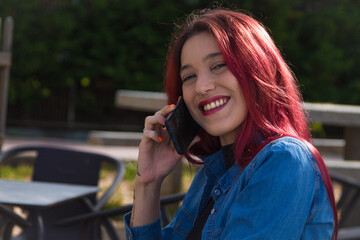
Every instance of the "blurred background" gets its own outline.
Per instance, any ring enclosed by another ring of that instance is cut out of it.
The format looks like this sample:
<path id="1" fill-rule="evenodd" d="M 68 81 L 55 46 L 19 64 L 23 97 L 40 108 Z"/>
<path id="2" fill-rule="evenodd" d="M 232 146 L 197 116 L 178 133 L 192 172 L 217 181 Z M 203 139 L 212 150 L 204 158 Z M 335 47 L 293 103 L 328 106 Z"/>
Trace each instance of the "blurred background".
<path id="1" fill-rule="evenodd" d="M 14 20 L 14 36 L 8 102 L 7 135 L 48 135 L 52 137 L 69 137 L 79 139 L 86 139 L 87 130 L 141 131 L 144 117 L 149 113 L 117 109 L 114 104 L 115 91 L 119 89 L 154 91 L 162 91 L 163 66 L 168 43 L 174 24 L 185 15 L 195 9 L 221 5 L 225 7 L 242 9 L 251 13 L 267 27 L 299 81 L 304 100 L 310 102 L 325 102 L 349 104 L 360 104 L 360 0 L 241 0 L 224 3 L 202 0 L 74 0 L 0 0 L 0 17 L 12 16 Z M 341 129 L 314 126 L 315 133 L 323 137 L 341 137 Z"/>

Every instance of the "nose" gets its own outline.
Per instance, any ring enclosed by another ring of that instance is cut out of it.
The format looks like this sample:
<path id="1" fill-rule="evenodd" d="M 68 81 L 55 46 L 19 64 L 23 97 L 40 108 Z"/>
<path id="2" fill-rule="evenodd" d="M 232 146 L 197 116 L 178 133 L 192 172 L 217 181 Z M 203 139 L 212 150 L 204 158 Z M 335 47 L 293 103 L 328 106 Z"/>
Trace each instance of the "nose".
<path id="1" fill-rule="evenodd" d="M 195 88 L 196 93 L 201 96 L 205 95 L 204 94 L 204 93 L 208 93 L 214 90 L 215 88 L 215 81 L 209 76 L 205 74 L 198 74 L 196 83 Z"/>

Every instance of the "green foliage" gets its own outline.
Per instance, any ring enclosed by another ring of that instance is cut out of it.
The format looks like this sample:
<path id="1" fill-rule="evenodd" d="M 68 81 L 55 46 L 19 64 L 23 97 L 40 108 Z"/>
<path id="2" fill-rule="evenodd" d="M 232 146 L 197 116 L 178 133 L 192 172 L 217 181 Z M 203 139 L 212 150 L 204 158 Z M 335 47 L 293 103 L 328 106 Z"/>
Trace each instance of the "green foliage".
<path id="1" fill-rule="evenodd" d="M 110 0 L 93 1 L 84 0 L 41 1 L 33 0 L 1 0 L 0 7 L 2 16 L 13 15 L 15 26 L 13 50 L 13 62 L 9 95 L 9 118 L 16 116 L 27 119 L 32 119 L 37 106 L 45 102 L 49 103 L 62 101 L 69 106 L 69 101 L 74 101 L 77 114 L 76 120 L 83 121 L 101 121 L 103 116 L 114 111 L 113 101 L 116 89 L 137 89 L 158 91 L 162 90 L 162 71 L 166 48 L 172 27 L 172 23 L 181 9 L 187 6 L 166 1 L 152 1 L 134 0 L 130 1 Z"/>
<path id="2" fill-rule="evenodd" d="M 124 177 L 124 180 L 133 181 L 135 178 L 137 170 L 137 163 L 135 162 L 127 162 L 126 165 L 126 169 Z"/>
<path id="3" fill-rule="evenodd" d="M 326 134 L 322 123 L 318 122 L 312 122 L 309 127 L 310 127 L 310 129 L 312 137 L 317 138 L 325 138 L 326 136 Z"/>
<path id="4" fill-rule="evenodd" d="M 320 0 L 315 1 L 285 0 L 249 1 L 236 1 L 237 6 L 247 9 L 251 12 L 270 29 L 272 36 L 299 80 L 305 101 L 318 102 L 330 102 L 352 104 L 360 104 L 360 72 L 359 67 L 360 41 L 360 2 L 355 0 L 334 1 Z"/>
<path id="5" fill-rule="evenodd" d="M 5 179 L 18 180 L 26 180 L 30 179 L 33 170 L 32 167 L 31 167 L 27 165 L 21 165 L 17 167 L 10 166 L 6 165 L 5 165 L 0 168 L 0 174 L 1 178 Z"/>
<path id="6" fill-rule="evenodd" d="M 13 62 L 9 95 L 9 118 L 33 119 L 39 116 L 33 114 L 43 102 L 63 107 L 64 116 L 54 119 L 66 121 L 66 115 L 70 105 L 76 109 L 76 122 L 92 121 L 100 123 L 105 121 L 106 117 L 114 113 L 114 97 L 116 89 L 128 89 L 158 91 L 162 90 L 163 67 L 167 45 L 173 28 L 173 24 L 180 17 L 194 9 L 212 6 L 211 1 L 201 0 L 172 1 L 158 0 L 133 0 L 129 1 L 113 0 L 0 0 L 0 17 L 10 15 L 14 17 L 15 26 L 13 52 Z M 271 34 L 297 76 L 306 101 L 315 101 L 360 104 L 360 40 L 360 1 L 354 0 L 331 1 L 325 0 L 307 1 L 293 0 L 235 0 L 230 4 L 221 5 L 243 9 L 251 13 L 271 30 Z"/>

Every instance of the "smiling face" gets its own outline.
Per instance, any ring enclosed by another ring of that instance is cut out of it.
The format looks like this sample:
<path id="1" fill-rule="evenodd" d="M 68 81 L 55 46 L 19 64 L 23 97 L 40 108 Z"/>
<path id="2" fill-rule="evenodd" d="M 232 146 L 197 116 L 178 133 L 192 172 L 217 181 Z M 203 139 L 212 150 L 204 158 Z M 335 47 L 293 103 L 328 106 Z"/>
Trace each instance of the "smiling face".
<path id="1" fill-rule="evenodd" d="M 183 82 L 182 89 L 185 102 L 191 114 L 203 129 L 211 135 L 219 137 L 222 146 L 233 143 L 235 139 L 241 124 L 247 116 L 248 110 L 242 90 L 236 78 L 228 68 L 225 62 L 216 40 L 212 35 L 206 32 L 202 32 L 193 36 L 186 41 L 182 49 L 181 56 L 181 64 L 180 75 Z"/>

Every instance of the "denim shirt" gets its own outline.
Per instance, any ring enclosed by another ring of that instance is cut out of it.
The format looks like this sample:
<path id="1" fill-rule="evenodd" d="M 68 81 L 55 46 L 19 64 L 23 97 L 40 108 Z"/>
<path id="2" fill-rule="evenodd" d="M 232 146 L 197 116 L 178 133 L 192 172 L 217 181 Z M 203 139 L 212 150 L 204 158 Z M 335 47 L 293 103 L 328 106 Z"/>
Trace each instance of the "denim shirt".
<path id="1" fill-rule="evenodd" d="M 285 239 L 324 240 L 331 239 L 334 226 L 333 211 L 322 178 L 320 171 L 311 153 L 304 143 L 294 138 L 288 137 L 282 137 L 268 144 L 260 151 L 244 170 L 236 164 L 226 171 L 223 153 L 219 151 L 212 155 L 203 159 L 205 164 L 198 171 L 180 207 L 169 225 L 161 229 L 160 218 L 154 222 L 144 226 L 129 228 L 131 213 L 124 215 L 127 239 L 144 239 L 148 240 L 155 239 L 169 239 L 176 240 L 185 239 L 192 228 L 198 215 L 212 197 L 215 203 L 202 232 L 202 239 L 227 239 L 231 240 L 238 239 L 246 240 L 253 239 Z"/>

